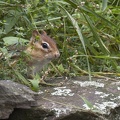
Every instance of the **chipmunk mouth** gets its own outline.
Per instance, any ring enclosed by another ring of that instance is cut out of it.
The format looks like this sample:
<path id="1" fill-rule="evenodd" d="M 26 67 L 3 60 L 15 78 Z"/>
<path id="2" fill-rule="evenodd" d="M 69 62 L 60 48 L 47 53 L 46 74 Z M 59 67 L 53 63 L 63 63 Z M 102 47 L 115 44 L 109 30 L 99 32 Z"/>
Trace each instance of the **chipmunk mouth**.
<path id="1" fill-rule="evenodd" d="M 58 58 L 60 55 L 59 51 L 58 51 L 54 53 L 54 58 Z"/>
<path id="2" fill-rule="evenodd" d="M 60 57 L 60 53 L 58 53 L 53 56 L 56 58 Z"/>
<path id="3" fill-rule="evenodd" d="M 45 57 L 46 59 L 50 60 L 57 59 L 60 55 L 60 53 L 58 52 L 55 53 L 50 55 L 46 54 Z"/>

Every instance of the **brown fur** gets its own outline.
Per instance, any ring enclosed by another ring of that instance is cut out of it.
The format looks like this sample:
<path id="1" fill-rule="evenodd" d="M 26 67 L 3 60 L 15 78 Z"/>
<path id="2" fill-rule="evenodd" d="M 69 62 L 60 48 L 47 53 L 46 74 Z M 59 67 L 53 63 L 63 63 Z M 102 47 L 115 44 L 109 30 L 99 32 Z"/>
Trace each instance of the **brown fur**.
<path id="1" fill-rule="evenodd" d="M 56 45 L 55 41 L 47 35 L 45 31 L 41 34 L 37 31 L 35 31 L 37 30 L 33 31 L 31 39 L 29 44 L 26 50 L 25 51 L 28 55 L 29 53 L 30 59 L 28 59 L 28 62 L 29 68 L 31 72 L 32 73 L 29 73 L 34 75 L 40 71 L 44 65 L 48 64 L 51 60 L 59 57 L 60 55 L 60 54 Z M 42 43 L 47 43 L 49 47 L 48 49 L 42 47 Z M 37 41 L 36 39 L 37 37 Z"/>

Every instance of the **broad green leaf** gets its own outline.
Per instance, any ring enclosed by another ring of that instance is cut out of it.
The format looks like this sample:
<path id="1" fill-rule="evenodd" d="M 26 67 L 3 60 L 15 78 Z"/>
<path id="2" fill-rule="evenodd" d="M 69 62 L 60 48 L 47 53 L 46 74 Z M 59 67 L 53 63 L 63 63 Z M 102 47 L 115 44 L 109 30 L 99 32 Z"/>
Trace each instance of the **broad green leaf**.
<path id="1" fill-rule="evenodd" d="M 37 92 L 39 89 L 40 78 L 39 74 L 35 74 L 37 75 L 34 75 L 34 79 L 29 79 L 29 80 L 31 84 L 31 88 L 32 90 Z"/>
<path id="2" fill-rule="evenodd" d="M 0 51 L 4 54 L 8 54 L 8 52 L 6 48 L 4 47 L 2 48 L 0 48 Z"/>
<path id="3" fill-rule="evenodd" d="M 17 22 L 18 18 L 10 17 L 8 18 L 6 18 L 5 31 L 7 33 L 11 31 L 13 26 L 15 26 L 16 22 Z"/>
<path id="4" fill-rule="evenodd" d="M 120 74 L 120 66 L 117 66 L 117 72 L 119 72 Z"/>
<path id="5" fill-rule="evenodd" d="M 21 13 L 16 10 L 10 10 L 9 12 L 9 16 L 11 17 L 5 16 L 4 20 L 6 21 L 5 28 L 5 32 L 8 33 L 9 33 L 18 21 L 20 16 L 21 16 Z"/>
<path id="6" fill-rule="evenodd" d="M 0 48 L 0 54 L 2 51 L 3 56 L 7 59 L 11 58 L 12 54 L 8 52 L 8 50 L 4 47 L 2 48 Z"/>
<path id="7" fill-rule="evenodd" d="M 28 40 L 21 38 L 17 37 L 13 37 L 11 36 L 9 37 L 5 37 L 3 38 L 4 44 L 5 45 L 7 46 L 17 44 L 18 43 L 23 44 L 27 42 L 28 42 Z"/>
<path id="8" fill-rule="evenodd" d="M 29 80 L 32 86 L 31 85 L 32 90 L 33 90 L 37 92 L 39 90 L 39 86 L 40 80 L 38 79 L 32 79 L 34 80 Z"/>
<path id="9" fill-rule="evenodd" d="M 58 67 L 57 65 L 58 70 L 63 73 L 65 70 L 62 64 L 61 63 Z"/>

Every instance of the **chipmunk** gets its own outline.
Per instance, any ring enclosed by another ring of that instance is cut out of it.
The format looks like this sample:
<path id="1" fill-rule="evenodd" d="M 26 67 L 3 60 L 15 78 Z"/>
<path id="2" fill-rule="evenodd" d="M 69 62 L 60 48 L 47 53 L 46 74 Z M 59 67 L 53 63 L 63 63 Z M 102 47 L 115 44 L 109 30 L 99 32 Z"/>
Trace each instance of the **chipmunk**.
<path id="1" fill-rule="evenodd" d="M 28 73 L 29 74 L 33 76 L 37 74 L 43 67 L 43 66 L 47 64 L 52 60 L 58 58 L 60 55 L 59 51 L 54 40 L 48 36 L 46 32 L 44 30 L 41 34 L 36 30 L 35 29 L 32 33 L 32 36 L 28 45 L 26 49 L 25 48 L 25 53 L 27 53 L 30 57 L 30 59 L 27 59 L 28 67 L 29 68 Z"/>
<path id="2" fill-rule="evenodd" d="M 25 63 L 27 70 L 27 77 L 31 79 L 31 78 L 33 79 L 36 74 L 38 74 L 43 67 L 43 66 L 47 64 L 52 60 L 58 58 L 60 55 L 59 51 L 56 44 L 54 40 L 48 36 L 46 32 L 44 30 L 41 34 L 36 30 L 35 29 L 32 33 L 32 37 L 31 37 L 30 41 L 26 47 L 23 46 L 21 49 L 26 55 L 23 59 L 23 60 Z M 14 55 L 10 58 L 14 59 L 18 59 L 13 62 L 12 63 L 10 66 L 14 66 L 19 60 L 19 56 L 21 55 L 17 54 L 19 55 Z M 46 82 L 42 80 L 43 81 L 40 80 L 41 83 L 47 85 L 51 85 L 47 83 Z M 12 47 L 13 49 L 14 52 L 14 47 Z"/>

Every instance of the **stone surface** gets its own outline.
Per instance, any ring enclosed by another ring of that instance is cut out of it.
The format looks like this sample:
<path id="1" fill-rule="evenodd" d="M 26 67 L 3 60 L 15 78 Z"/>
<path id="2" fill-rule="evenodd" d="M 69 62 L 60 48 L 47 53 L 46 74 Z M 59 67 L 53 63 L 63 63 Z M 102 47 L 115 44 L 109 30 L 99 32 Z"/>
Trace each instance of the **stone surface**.
<path id="1" fill-rule="evenodd" d="M 104 79 L 92 78 L 92 81 L 89 81 L 88 77 L 83 76 L 85 77 L 73 78 L 75 79 L 69 79 L 57 78 L 53 80 L 48 80 L 48 82 L 53 83 L 51 82 L 56 83 L 63 82 L 63 85 L 60 87 L 46 87 L 40 86 L 40 91 L 38 92 L 34 92 L 32 91 L 27 87 L 23 85 L 13 82 L 9 80 L 1 80 L 0 83 L 0 119 L 13 120 L 46 120 L 120 120 L 120 81 L 117 79 L 111 79 L 113 80 L 108 79 Z"/>
<path id="2" fill-rule="evenodd" d="M 36 101 L 34 100 L 34 96 L 36 93 L 32 91 L 27 87 L 23 85 L 13 82 L 9 80 L 4 80 L 0 81 L 0 119 L 4 119 L 9 117 L 9 115 L 13 112 L 14 108 L 31 108 L 31 106 L 36 106 Z"/>

